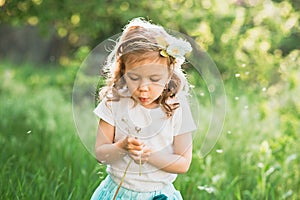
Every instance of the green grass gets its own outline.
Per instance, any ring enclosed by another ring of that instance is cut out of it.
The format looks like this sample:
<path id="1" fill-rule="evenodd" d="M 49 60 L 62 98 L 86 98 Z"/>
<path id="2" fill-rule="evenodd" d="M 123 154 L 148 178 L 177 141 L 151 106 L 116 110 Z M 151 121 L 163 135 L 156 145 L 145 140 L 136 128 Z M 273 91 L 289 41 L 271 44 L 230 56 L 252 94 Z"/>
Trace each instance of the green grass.
<path id="1" fill-rule="evenodd" d="M 228 100 L 227 116 L 223 132 L 218 142 L 213 150 L 207 157 L 203 158 L 196 152 L 199 147 L 200 141 L 194 140 L 194 150 L 193 163 L 190 170 L 187 175 L 180 175 L 176 182 L 177 187 L 181 189 L 186 199 L 298 199 L 300 194 L 300 167 L 299 155 L 300 149 L 298 145 L 300 138 L 287 136 L 286 133 L 280 131 L 280 117 L 271 115 L 262 119 L 259 104 L 262 102 L 247 102 L 247 99 L 240 99 L 238 102 Z"/>
<path id="2" fill-rule="evenodd" d="M 2 83 L 0 87 L 0 134 L 1 158 L 0 179 L 1 183 L 0 192 L 0 199 L 89 199 L 95 189 L 105 175 L 105 167 L 98 164 L 91 154 L 85 149 L 76 133 L 72 117 L 70 92 L 74 69 L 66 69 L 40 70 L 27 66 L 19 68 L 6 64 L 1 64 L 0 75 Z M 300 174 L 299 103 L 293 99 L 298 94 L 300 86 L 296 85 L 292 88 L 286 88 L 283 83 L 280 95 L 271 96 L 265 93 L 245 93 L 241 90 L 234 90 L 231 81 L 225 84 L 227 91 L 227 114 L 222 134 L 218 142 L 210 154 L 203 159 L 200 155 L 201 140 L 207 129 L 209 121 L 205 120 L 201 123 L 194 139 L 194 146 L 193 161 L 189 172 L 183 175 L 179 175 L 175 185 L 186 199 L 299 199 L 300 193 Z M 200 118 L 204 119 L 211 114 L 204 96 L 200 107 L 201 111 Z"/>

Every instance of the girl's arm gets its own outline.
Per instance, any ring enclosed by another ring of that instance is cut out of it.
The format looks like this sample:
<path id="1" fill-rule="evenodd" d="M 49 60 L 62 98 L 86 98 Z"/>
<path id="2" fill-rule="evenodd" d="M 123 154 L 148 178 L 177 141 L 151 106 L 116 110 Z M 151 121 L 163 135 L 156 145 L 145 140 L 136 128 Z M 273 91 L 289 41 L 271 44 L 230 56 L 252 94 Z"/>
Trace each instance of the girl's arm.
<path id="1" fill-rule="evenodd" d="M 186 133 L 174 137 L 173 149 L 173 153 L 169 153 L 163 150 L 158 152 L 152 152 L 147 162 L 158 168 L 162 170 L 170 173 L 174 173 L 178 174 L 182 173 L 186 173 L 189 169 L 192 158 L 192 134 L 190 133 Z"/>
<path id="2" fill-rule="evenodd" d="M 115 129 L 116 128 L 105 121 L 101 120 L 99 122 L 97 134 L 95 147 L 96 155 L 96 159 L 100 162 L 104 164 L 110 164 L 120 159 L 126 155 L 128 154 L 131 156 L 138 154 L 138 152 L 142 150 L 144 145 L 143 142 L 140 141 L 134 138 L 128 137 L 123 138 L 123 139 L 116 142 L 114 142 Z"/>
<path id="3" fill-rule="evenodd" d="M 97 133 L 95 148 L 96 154 L 96 159 L 100 162 L 106 164 L 112 163 L 113 162 L 119 159 L 125 155 L 125 153 L 120 147 L 119 149 L 120 143 L 113 143 L 114 137 L 115 127 L 106 122 L 107 121 L 100 120 L 99 123 Z"/>

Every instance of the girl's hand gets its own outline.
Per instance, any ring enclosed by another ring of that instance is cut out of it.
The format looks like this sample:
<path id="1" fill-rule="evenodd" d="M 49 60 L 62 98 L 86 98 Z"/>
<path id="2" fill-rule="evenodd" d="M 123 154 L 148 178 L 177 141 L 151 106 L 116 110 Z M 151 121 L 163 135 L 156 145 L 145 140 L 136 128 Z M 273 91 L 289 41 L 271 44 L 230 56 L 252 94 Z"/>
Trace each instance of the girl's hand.
<path id="1" fill-rule="evenodd" d="M 135 163 L 139 164 L 143 164 L 147 162 L 151 153 L 151 149 L 145 146 L 144 146 L 142 150 L 140 151 L 130 151 L 132 152 L 128 155 L 134 160 Z"/>
<path id="2" fill-rule="evenodd" d="M 135 163 L 139 164 L 139 163 L 143 164 L 143 163 L 147 162 L 151 152 L 151 149 L 146 146 L 143 141 L 133 137 L 127 137 L 122 141 L 123 145 L 122 145 L 124 150 L 127 151 L 128 155 L 133 159 Z"/>

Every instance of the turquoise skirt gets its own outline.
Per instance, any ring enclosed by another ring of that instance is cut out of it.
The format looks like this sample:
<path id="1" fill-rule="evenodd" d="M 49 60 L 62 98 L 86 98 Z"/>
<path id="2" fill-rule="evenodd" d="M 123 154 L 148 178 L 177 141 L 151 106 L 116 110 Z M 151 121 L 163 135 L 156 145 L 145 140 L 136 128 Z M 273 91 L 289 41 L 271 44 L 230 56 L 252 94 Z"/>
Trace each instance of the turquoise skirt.
<path id="1" fill-rule="evenodd" d="M 151 192 L 139 192 L 131 190 L 121 187 L 118 193 L 118 195 L 116 199 L 121 200 L 152 200 L 155 196 L 162 195 L 162 194 L 169 198 L 167 199 L 170 200 L 182 200 L 182 197 L 179 191 L 178 191 L 174 188 L 173 184 L 169 184 L 160 190 Z M 117 189 L 118 185 L 118 184 L 113 181 L 109 175 L 101 182 L 101 183 L 97 188 L 93 194 L 91 198 L 91 200 L 112 200 Z"/>

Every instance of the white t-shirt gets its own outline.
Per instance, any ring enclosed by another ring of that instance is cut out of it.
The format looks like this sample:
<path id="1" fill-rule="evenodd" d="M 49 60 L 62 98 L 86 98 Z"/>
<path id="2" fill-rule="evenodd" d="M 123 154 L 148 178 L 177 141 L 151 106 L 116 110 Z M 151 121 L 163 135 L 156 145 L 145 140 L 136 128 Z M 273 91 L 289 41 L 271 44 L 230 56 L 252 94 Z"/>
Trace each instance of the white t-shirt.
<path id="1" fill-rule="evenodd" d="M 135 105 L 133 100 L 130 98 L 122 98 L 118 101 L 108 101 L 104 98 L 94 111 L 94 112 L 98 117 L 115 127 L 115 133 L 114 142 L 121 140 L 129 134 L 143 141 L 153 152 L 162 150 L 172 152 L 173 137 L 182 134 L 192 131 L 196 129 L 187 100 L 184 98 L 179 99 L 180 107 L 176 109 L 172 117 L 167 118 L 166 115 L 160 107 L 152 109 L 148 109 L 138 104 Z M 147 192 L 159 190 L 167 184 L 171 183 L 175 180 L 177 175 L 160 170 L 153 166 L 147 163 L 142 165 L 142 173 L 140 177 L 139 172 L 139 165 L 133 162 L 132 162 L 127 172 L 124 182 L 122 186 L 129 189 L 141 192 Z M 123 176 L 126 167 L 131 158 L 127 155 L 121 159 L 107 166 L 107 171 L 115 182 L 119 184 Z"/>

